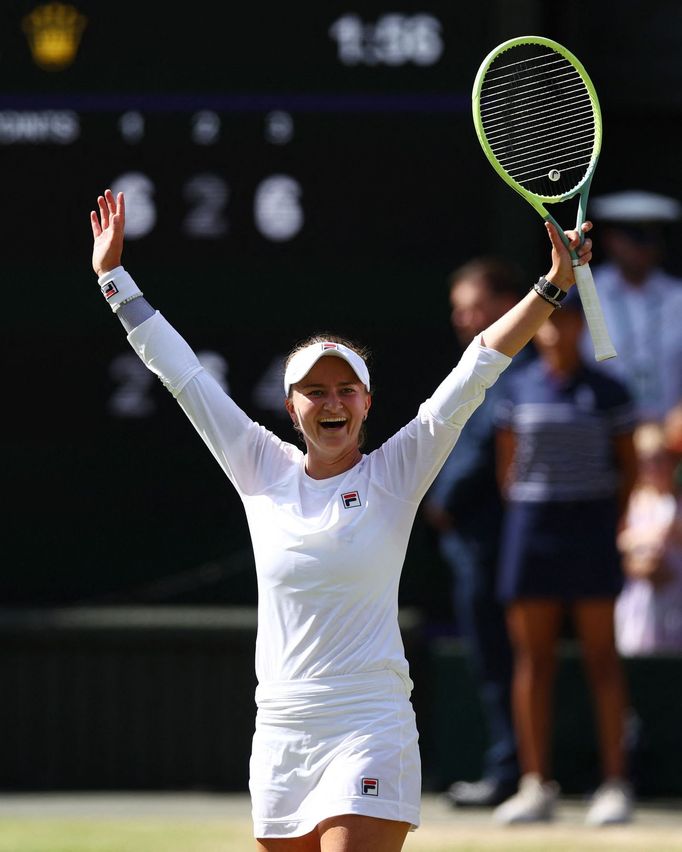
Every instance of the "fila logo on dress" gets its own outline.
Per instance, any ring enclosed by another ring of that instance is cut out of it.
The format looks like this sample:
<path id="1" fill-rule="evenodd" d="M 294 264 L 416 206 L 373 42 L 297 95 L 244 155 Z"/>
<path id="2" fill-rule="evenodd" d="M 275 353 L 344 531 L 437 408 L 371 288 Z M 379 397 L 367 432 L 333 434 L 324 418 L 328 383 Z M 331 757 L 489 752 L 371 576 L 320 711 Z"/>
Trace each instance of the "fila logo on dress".
<path id="1" fill-rule="evenodd" d="M 362 794 L 365 795 L 378 796 L 379 779 L 373 778 L 364 777 L 361 779 L 362 785 Z"/>
<path id="2" fill-rule="evenodd" d="M 358 491 L 350 491 L 341 494 L 341 498 L 344 506 L 347 509 L 362 506 Z"/>

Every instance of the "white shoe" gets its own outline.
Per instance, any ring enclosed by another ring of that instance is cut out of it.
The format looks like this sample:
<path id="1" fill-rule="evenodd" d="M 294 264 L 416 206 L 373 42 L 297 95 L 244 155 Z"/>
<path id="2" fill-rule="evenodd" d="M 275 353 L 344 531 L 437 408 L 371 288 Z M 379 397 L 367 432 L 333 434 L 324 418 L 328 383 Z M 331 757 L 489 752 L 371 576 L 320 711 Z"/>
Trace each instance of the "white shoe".
<path id="1" fill-rule="evenodd" d="M 632 820 L 633 812 L 633 797 L 630 785 L 620 779 L 610 779 L 602 784 L 594 794 L 585 820 L 587 825 L 594 826 L 601 826 L 628 823 Z"/>
<path id="2" fill-rule="evenodd" d="M 558 783 L 551 781 L 543 782 L 540 776 L 531 772 L 521 777 L 517 793 L 497 807 L 493 813 L 494 821 L 501 824 L 527 823 L 552 820 L 554 814 L 554 810 L 559 791 Z"/>

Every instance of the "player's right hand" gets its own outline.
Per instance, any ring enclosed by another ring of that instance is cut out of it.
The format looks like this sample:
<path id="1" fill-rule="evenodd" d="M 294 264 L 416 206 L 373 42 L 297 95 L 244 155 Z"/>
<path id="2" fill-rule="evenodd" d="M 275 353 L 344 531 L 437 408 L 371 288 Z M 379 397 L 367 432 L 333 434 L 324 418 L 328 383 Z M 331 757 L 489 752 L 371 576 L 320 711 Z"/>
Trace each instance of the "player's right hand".
<path id="1" fill-rule="evenodd" d="M 575 282 L 575 276 L 569 251 L 561 239 L 558 232 L 552 223 L 544 222 L 552 245 L 552 267 L 545 277 L 552 283 L 564 290 L 568 291 Z M 581 265 L 589 263 L 592 258 L 592 240 L 585 236 L 592 228 L 592 223 L 586 220 L 581 227 L 582 236 L 575 230 L 564 232 L 569 241 L 569 248 L 577 253 Z"/>
<path id="2" fill-rule="evenodd" d="M 90 218 L 94 242 L 92 257 L 92 266 L 98 277 L 120 265 L 122 256 L 125 225 L 125 201 L 123 193 L 118 193 L 116 199 L 110 189 L 106 189 L 104 195 L 97 198 L 99 214 L 93 210 L 90 214 Z"/>

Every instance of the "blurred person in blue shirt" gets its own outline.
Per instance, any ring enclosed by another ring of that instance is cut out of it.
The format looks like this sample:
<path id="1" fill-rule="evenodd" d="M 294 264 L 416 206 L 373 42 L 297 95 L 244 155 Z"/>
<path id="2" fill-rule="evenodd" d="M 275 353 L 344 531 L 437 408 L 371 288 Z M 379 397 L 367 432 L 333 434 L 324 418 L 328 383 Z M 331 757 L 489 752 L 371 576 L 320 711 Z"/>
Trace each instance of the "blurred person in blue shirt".
<path id="1" fill-rule="evenodd" d="M 639 420 L 661 421 L 682 400 L 682 280 L 663 268 L 668 251 L 670 231 L 682 217 L 682 204 L 675 199 L 649 192 L 625 191 L 594 198 L 590 205 L 591 215 L 601 223 L 600 240 L 604 261 L 594 265 L 593 273 L 608 328 L 619 356 L 595 365 L 591 340 L 585 328 L 581 337 L 581 351 L 584 359 L 606 374 L 619 379 L 627 385 L 635 399 Z"/>

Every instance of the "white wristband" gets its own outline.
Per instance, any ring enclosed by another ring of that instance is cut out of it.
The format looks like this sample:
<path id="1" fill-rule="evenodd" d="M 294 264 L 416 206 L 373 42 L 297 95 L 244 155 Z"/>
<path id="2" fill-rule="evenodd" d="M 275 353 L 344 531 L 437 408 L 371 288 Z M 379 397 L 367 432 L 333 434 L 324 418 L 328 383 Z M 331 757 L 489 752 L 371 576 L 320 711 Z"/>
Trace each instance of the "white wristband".
<path id="1" fill-rule="evenodd" d="M 115 314 L 121 306 L 143 295 L 142 291 L 138 288 L 131 276 L 126 272 L 123 266 L 117 266 L 117 267 L 99 277 L 98 282 L 100 286 L 100 290 Z"/>

